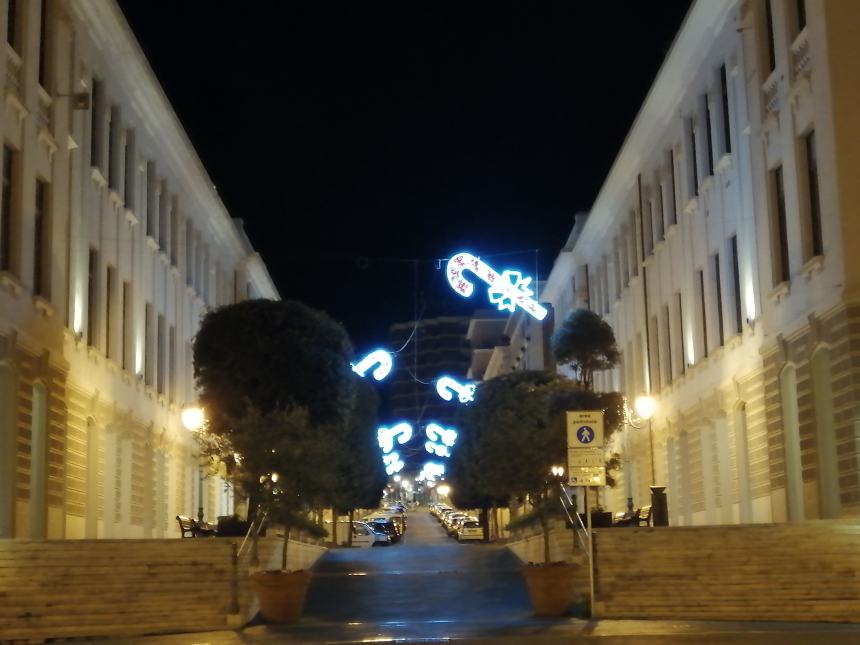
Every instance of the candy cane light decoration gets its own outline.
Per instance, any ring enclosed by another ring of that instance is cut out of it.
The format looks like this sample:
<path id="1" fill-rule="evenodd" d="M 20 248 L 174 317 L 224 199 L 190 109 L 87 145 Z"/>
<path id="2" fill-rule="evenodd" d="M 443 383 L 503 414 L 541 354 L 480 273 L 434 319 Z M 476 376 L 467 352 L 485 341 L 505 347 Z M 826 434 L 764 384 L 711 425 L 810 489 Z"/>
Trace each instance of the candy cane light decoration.
<path id="1" fill-rule="evenodd" d="M 463 297 L 470 297 L 475 287 L 463 274 L 468 270 L 488 285 L 488 294 L 491 303 L 496 304 L 500 311 L 506 310 L 513 313 L 518 305 L 537 320 L 543 320 L 547 314 L 547 310 L 531 297 L 535 293 L 529 286 L 532 281 L 532 277 L 524 277 L 521 272 L 509 270 L 499 272 L 472 254 L 465 252 L 454 253 L 446 267 L 447 278 L 452 288 Z"/>
<path id="2" fill-rule="evenodd" d="M 383 426 L 378 428 L 377 436 L 378 444 L 384 453 L 390 453 L 394 447 L 394 440 L 396 437 L 399 444 L 405 444 L 411 439 L 413 432 L 412 426 L 406 422 L 401 422 L 390 427 Z"/>
<path id="3" fill-rule="evenodd" d="M 474 383 L 462 384 L 449 376 L 443 376 L 436 381 L 436 389 L 439 396 L 446 401 L 451 401 L 455 392 L 458 396 L 458 400 L 462 403 L 468 403 L 474 400 L 474 395 L 476 387 Z"/>
<path id="4" fill-rule="evenodd" d="M 352 364 L 352 370 L 363 378 L 369 369 L 375 365 L 379 365 L 372 371 L 373 379 L 380 381 L 390 374 L 393 364 L 393 360 L 391 354 L 387 351 L 383 349 L 378 349 L 371 352 L 359 361 L 359 362 Z"/>

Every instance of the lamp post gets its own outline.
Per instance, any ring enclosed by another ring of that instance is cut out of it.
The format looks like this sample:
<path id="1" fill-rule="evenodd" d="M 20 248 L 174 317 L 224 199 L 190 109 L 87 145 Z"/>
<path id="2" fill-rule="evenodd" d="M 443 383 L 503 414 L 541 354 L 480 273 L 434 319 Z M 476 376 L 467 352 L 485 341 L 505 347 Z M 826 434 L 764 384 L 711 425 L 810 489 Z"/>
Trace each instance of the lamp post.
<path id="1" fill-rule="evenodd" d="M 205 422 L 205 413 L 202 407 L 195 404 L 188 404 L 182 409 L 181 418 L 184 427 L 191 432 L 199 432 Z M 197 514 L 198 522 L 202 523 L 204 515 L 203 500 L 203 483 L 204 475 L 201 468 L 198 463 L 198 512 Z"/>
<path id="2" fill-rule="evenodd" d="M 635 420 L 625 398 L 624 407 L 625 423 L 637 429 L 642 427 L 641 421 L 647 421 L 649 438 L 650 465 L 651 517 L 654 526 L 668 526 L 668 510 L 665 490 L 665 486 L 656 485 L 654 448 L 652 424 L 651 420 L 657 409 L 657 403 L 653 396 L 643 395 L 636 398 L 634 402 L 634 409 L 637 416 Z"/>

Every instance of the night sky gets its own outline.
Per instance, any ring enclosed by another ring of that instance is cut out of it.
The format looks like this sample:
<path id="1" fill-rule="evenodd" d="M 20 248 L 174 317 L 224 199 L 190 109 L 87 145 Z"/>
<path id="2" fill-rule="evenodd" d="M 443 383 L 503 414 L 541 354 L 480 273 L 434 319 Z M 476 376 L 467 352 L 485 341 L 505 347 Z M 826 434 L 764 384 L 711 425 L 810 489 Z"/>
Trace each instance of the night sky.
<path id="1" fill-rule="evenodd" d="M 244 219 L 252 243 L 260 251 L 283 298 L 295 298 L 326 311 L 345 324 L 360 352 L 384 341 L 390 323 L 411 319 L 416 308 L 425 315 L 466 313 L 487 303 L 479 294 L 466 303 L 450 290 L 435 260 L 462 248 L 491 259 L 490 264 L 546 274 L 570 231 L 575 212 L 589 209 L 684 17 L 691 0 L 577 2 L 421 2 L 361 1 L 251 2 L 119 0 L 121 6 L 231 215 Z"/>

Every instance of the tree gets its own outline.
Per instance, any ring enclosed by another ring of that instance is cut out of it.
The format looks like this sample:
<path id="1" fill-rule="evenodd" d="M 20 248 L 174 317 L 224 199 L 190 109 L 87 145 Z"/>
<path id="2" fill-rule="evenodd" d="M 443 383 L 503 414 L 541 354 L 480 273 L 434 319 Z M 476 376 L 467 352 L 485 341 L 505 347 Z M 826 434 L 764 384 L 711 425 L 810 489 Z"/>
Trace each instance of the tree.
<path id="1" fill-rule="evenodd" d="M 201 438 L 204 452 L 226 463 L 231 478 L 251 500 L 250 507 L 261 506 L 272 521 L 284 523 L 286 531 L 282 565 L 286 568 L 286 551 L 290 531 L 295 527 L 317 533 L 307 519 L 309 509 L 329 499 L 338 486 L 338 467 L 346 436 L 346 427 L 354 406 L 356 378 L 348 365 L 353 350 L 345 329 L 325 314 L 298 302 L 253 300 L 219 308 L 205 315 L 194 343 L 194 371 L 208 423 Z"/>
<path id="2" fill-rule="evenodd" d="M 553 335 L 551 341 L 553 354 L 560 365 L 569 364 L 574 372 L 577 381 L 583 389 L 589 390 L 593 389 L 593 375 L 595 371 L 610 369 L 616 365 L 620 357 L 612 327 L 597 314 L 587 309 L 576 309 L 567 316 L 560 327 Z"/>
<path id="3" fill-rule="evenodd" d="M 333 539 L 337 544 L 337 515 L 342 512 L 349 513 L 348 545 L 352 546 L 352 531 L 355 508 L 375 508 L 380 502 L 387 479 L 384 465 L 379 457 L 379 450 L 376 440 L 379 401 L 377 393 L 371 384 L 363 380 L 359 380 L 356 386 L 355 404 L 347 424 L 342 449 L 339 456 L 338 481 L 332 500 L 335 511 Z"/>
<path id="4" fill-rule="evenodd" d="M 566 462 L 566 431 L 565 412 L 572 409 L 589 410 L 601 409 L 605 411 L 605 431 L 608 436 L 621 424 L 620 396 L 616 393 L 595 393 L 557 374 L 539 371 L 521 371 L 498 377 L 481 384 L 477 389 L 474 403 L 465 410 L 461 431 L 464 437 L 458 448 L 464 455 L 454 462 L 452 483 L 460 495 L 474 498 L 505 499 L 529 497 L 535 510 L 521 519 L 520 523 L 539 522 L 543 531 L 545 560 L 549 561 L 549 516 L 561 507 L 556 503 L 549 487 L 549 473 L 552 466 Z"/>

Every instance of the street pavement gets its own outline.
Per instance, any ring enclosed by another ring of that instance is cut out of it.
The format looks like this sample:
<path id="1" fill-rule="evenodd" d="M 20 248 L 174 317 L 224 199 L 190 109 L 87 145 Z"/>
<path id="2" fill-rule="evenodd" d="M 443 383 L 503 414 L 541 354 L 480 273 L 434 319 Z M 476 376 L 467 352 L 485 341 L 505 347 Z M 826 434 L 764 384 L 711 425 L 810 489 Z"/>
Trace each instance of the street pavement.
<path id="1" fill-rule="evenodd" d="M 518 559 L 505 547 L 479 543 L 459 544 L 447 536 L 433 517 L 426 511 L 415 511 L 408 515 L 408 529 L 401 542 L 390 547 L 330 550 L 316 563 L 303 618 L 298 624 L 286 626 L 253 625 L 242 630 L 102 641 L 101 645 L 204 645 L 350 643 L 432 643 L 437 642 L 478 643 L 598 643 L 602 645 L 621 643 L 669 644 L 716 643 L 803 645 L 813 642 L 824 644 L 860 644 L 860 626 L 807 623 L 761 623 L 611 620 L 592 621 L 576 618 L 551 620 L 533 618 Z"/>

